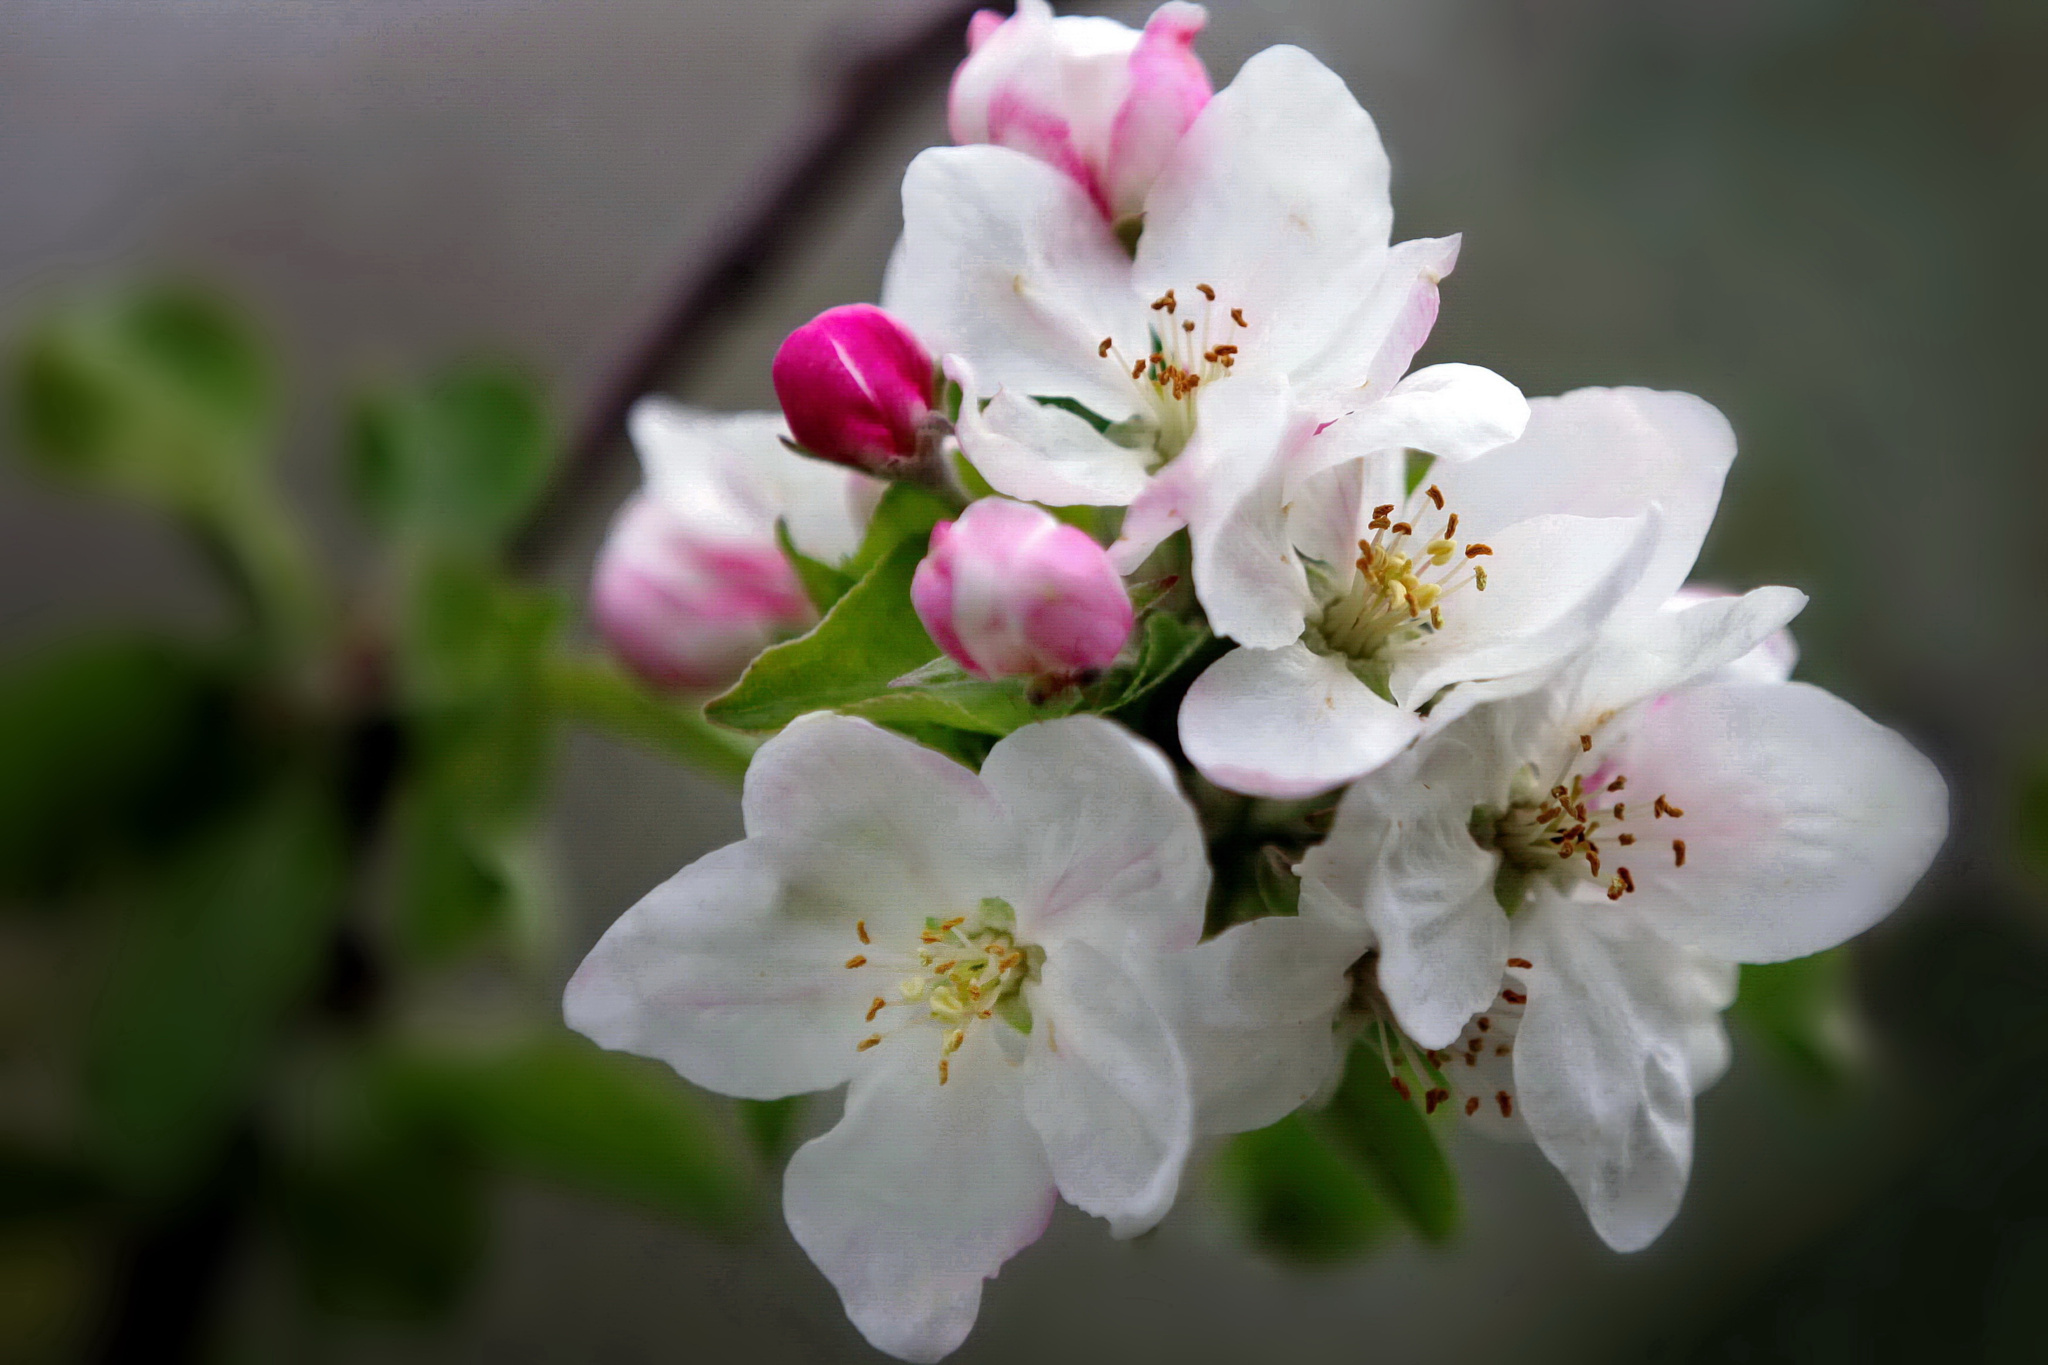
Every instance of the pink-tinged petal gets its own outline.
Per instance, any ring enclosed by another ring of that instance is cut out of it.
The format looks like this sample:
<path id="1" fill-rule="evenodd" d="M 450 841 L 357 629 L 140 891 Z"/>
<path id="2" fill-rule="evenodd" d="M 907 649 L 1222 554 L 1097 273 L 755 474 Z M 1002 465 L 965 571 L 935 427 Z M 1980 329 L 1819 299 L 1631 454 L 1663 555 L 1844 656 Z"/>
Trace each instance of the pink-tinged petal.
<path id="1" fill-rule="evenodd" d="M 1007 17 L 996 11 L 988 10 L 978 10 L 970 17 L 967 38 L 969 52 L 977 51 L 1007 21 Z"/>
<path id="2" fill-rule="evenodd" d="M 1110 211 L 1107 195 L 1094 168 L 1084 160 L 1069 123 L 1055 111 L 1035 103 L 1020 91 L 1005 87 L 994 94 L 987 107 L 988 142 L 1026 154 L 1066 174 L 1082 188 L 1099 211 L 1107 215 Z"/>
<path id="3" fill-rule="evenodd" d="M 1302 797 L 1345 784 L 1394 757 L 1419 733 L 1423 722 L 1374 694 L 1342 661 L 1314 653 L 1299 643 L 1273 650 L 1238 649 L 1212 664 L 1189 689 L 1180 712 L 1179 730 L 1183 751 L 1207 779 L 1231 790 L 1275 798 Z"/>
<path id="4" fill-rule="evenodd" d="M 1100 717 L 1075 717 L 1024 727 L 998 743 L 984 762 L 981 779 L 1004 812 L 1021 862 L 1015 907 L 1022 939 L 1049 944 L 1076 937 L 1111 952 L 1132 940 L 1155 952 L 1191 946 L 1200 936 L 1210 874 L 1199 824 L 1164 758 L 1152 746 Z"/>
<path id="5" fill-rule="evenodd" d="M 1630 389 L 1582 389 L 1557 397 L 1531 400 L 1526 428 L 1518 438 L 1460 466 L 1447 466 L 1432 473 L 1447 498 L 1473 524 L 1500 524 L 1543 513 L 1596 517 L 1633 517 L 1654 501 L 1661 508 L 1663 525 L 1660 547 L 1636 590 L 1621 608 L 1628 615 L 1655 612 L 1684 583 L 1710 525 L 1735 451 L 1735 437 L 1725 418 L 1709 404 L 1689 394 Z"/>
<path id="6" fill-rule="evenodd" d="M 1193 43 L 1206 23 L 1206 12 L 1198 5 L 1173 0 L 1154 11 L 1129 59 L 1129 89 L 1110 127 L 1106 160 L 1101 177 L 1107 200 L 1106 208 L 1114 217 L 1140 212 L 1151 187 L 1183 135 L 1211 97 L 1212 87 L 1206 68 L 1193 51 Z"/>
<path id="7" fill-rule="evenodd" d="M 1571 901 L 1543 894 L 1514 917 L 1513 952 L 1534 965 L 1522 973 L 1528 999 L 1512 1054 L 1517 1091 L 1513 1096 L 1540 1148 L 1572 1185 L 1597 1233 L 1615 1250 L 1636 1251 L 1653 1241 L 1676 1215 L 1688 1179 L 1692 1152 L 1692 1100 L 1705 1078 L 1695 1074 L 1696 1060 L 1712 1051 L 1697 1042 L 1700 1033 L 1720 1030 L 1719 1013 L 1733 998 L 1734 974 L 1727 964 L 1670 944 L 1644 928 L 1635 916 L 1609 910 L 1605 901 Z"/>
<path id="8" fill-rule="evenodd" d="M 959 1347 L 975 1324 L 983 1283 L 1044 1232 L 1058 1198 L 1039 1138 L 1023 1117 L 1016 1072 L 985 1029 L 972 1030 L 964 1048 L 950 1059 L 948 1083 L 938 1084 L 937 1068 L 943 1036 L 938 1029 L 910 1027 L 874 1050 L 849 1090 L 844 1115 L 834 1129 L 807 1144 L 790 1159 L 784 1182 L 784 1214 L 794 1238 L 838 1291 L 850 1319 L 873 1346 L 908 1362 L 935 1362 Z"/>
<path id="9" fill-rule="evenodd" d="M 1216 288 L 1219 318 L 1240 307 L 1248 326 L 1232 334 L 1246 360 L 1288 374 L 1325 352 L 1345 328 L 1359 301 L 1374 290 L 1385 266 L 1392 215 L 1388 191 L 1389 166 L 1374 124 L 1336 75 L 1296 47 L 1267 48 L 1246 62 L 1230 85 L 1212 98 L 1181 139 L 1145 202 L 1145 227 L 1133 262 L 1139 290 L 1149 300 L 1171 287 L 1192 300 L 1196 283 Z"/>
<path id="10" fill-rule="evenodd" d="M 1625 738 L 1608 756 L 1640 798 L 1629 803 L 1628 827 L 1637 838 L 1629 860 L 1638 890 L 1628 901 L 1664 937 L 1734 961 L 1769 962 L 1800 957 L 1835 946 L 1861 932 L 1898 906 L 1930 864 L 1947 834 L 1947 789 L 1934 765 L 1899 736 L 1834 696 L 1806 684 L 1730 684 L 1691 687 L 1641 703 L 1612 722 Z M 1683 816 L 1654 819 L 1650 802 L 1660 795 Z"/>
<path id="11" fill-rule="evenodd" d="M 1038 1134 L 1061 1195 L 1083 1211 L 1108 1219 L 1114 1236 L 1131 1237 L 1152 1228 L 1172 1205 L 1193 1140 L 1193 1106 L 1186 1065 L 1174 1038 L 1134 981 L 1107 955 L 1081 940 L 1069 940 L 1048 951 L 1040 981 L 1027 993 L 1034 1020 L 1032 1041 L 1022 1066 L 1022 1103 L 1027 1120 Z"/>
<path id="12" fill-rule="evenodd" d="M 1028 504 L 991 497 L 972 504 L 957 521 L 935 526 L 928 555 L 919 565 L 911 587 L 912 604 L 928 632 L 956 662 L 979 677 L 1067 676 L 1105 668 L 1117 657 L 1130 633 L 1134 618 L 1129 596 L 1103 548 L 1085 533 Z"/>
<path id="13" fill-rule="evenodd" d="M 1447 733 L 1394 759 L 1355 784 L 1342 798 L 1330 836 L 1303 859 L 1302 876 L 1321 885 L 1374 932 L 1380 948 L 1377 981 L 1405 1031 L 1425 1048 L 1446 1048 L 1495 994 L 1508 955 L 1509 921 L 1492 894 L 1500 857 L 1476 843 L 1469 829 L 1474 808 L 1498 801 L 1496 764 L 1469 731 Z"/>

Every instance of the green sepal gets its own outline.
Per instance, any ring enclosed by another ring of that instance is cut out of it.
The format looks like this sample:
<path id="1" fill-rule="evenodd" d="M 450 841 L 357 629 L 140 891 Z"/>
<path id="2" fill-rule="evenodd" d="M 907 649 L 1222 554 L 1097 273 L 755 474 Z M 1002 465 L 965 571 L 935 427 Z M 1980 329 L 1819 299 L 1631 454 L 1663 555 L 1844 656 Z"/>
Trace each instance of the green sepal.
<path id="1" fill-rule="evenodd" d="M 786 517 L 776 522 L 777 543 L 815 609 L 822 613 L 830 609 L 855 582 L 854 576 L 803 553 L 793 544 Z"/>
<path id="2" fill-rule="evenodd" d="M 1372 1183 L 1384 1201 L 1427 1241 L 1443 1242 L 1455 1231 L 1460 1215 L 1455 1175 L 1440 1148 L 1420 1105 L 1396 1092 L 1381 1059 L 1368 1040 L 1352 1047 L 1341 1084 L 1325 1108 L 1313 1115 L 1317 1125 Z"/>

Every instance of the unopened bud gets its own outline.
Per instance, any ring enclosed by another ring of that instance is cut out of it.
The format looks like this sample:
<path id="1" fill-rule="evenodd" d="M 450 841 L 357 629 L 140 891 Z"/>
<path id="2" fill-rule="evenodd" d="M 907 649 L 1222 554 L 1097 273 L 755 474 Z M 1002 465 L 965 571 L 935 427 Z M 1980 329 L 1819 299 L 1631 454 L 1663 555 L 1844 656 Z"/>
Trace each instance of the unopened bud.
<path id="1" fill-rule="evenodd" d="M 912 604 L 933 640 L 962 667 L 979 677 L 1070 677 L 1109 666 L 1128 639 L 1135 619 L 1130 599 L 1105 550 L 1080 529 L 1062 523 L 1039 507 L 990 497 L 971 504 L 956 522 L 942 522 L 933 529 L 928 556 L 917 567 L 911 589 Z"/>
<path id="2" fill-rule="evenodd" d="M 792 436 L 810 454 L 886 477 L 931 454 L 934 428 L 935 368 L 933 358 L 916 336 L 888 313 L 867 303 L 831 308 L 788 335 L 772 362 L 772 380 Z"/>

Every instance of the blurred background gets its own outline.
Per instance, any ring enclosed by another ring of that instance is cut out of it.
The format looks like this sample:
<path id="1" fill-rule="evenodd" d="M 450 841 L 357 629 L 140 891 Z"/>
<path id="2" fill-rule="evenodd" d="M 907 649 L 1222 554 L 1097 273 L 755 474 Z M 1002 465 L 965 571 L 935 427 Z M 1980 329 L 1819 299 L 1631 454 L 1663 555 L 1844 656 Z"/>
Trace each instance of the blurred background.
<path id="1" fill-rule="evenodd" d="M 855 55 L 915 30 L 944 6 L 879 0 L 207 0 L 0 5 L 0 319 L 15 385 L 164 354 L 204 400 L 173 417 L 223 446 L 279 451 L 273 499 L 304 525 L 281 550 L 217 493 L 131 476 L 49 397 L 0 471 L 0 760 L 0 853 L 0 1358 L 587 1361 L 869 1359 L 776 1215 L 773 1153 L 830 1112 L 736 1111 L 633 1064 L 602 1068 L 546 1031 L 562 980 L 606 925 L 654 882 L 740 832 L 733 789 L 673 762 L 709 742 L 593 676 L 528 676 L 516 640 L 587 638 L 579 607 L 592 553 L 638 471 L 622 445 L 584 440 L 575 476 L 548 481 L 546 449 L 577 442 L 699 266 L 821 125 Z M 1695 1179 L 1677 1224 L 1645 1254 L 1608 1253 L 1536 1151 L 1454 1139 L 1464 1213 L 1447 1239 L 1379 1228 L 1370 1254 L 1305 1268 L 1234 1235 L 1228 1199 L 1187 1199 L 1156 1235 L 1119 1245 L 1071 1209 L 993 1285 L 962 1360 L 2048 1360 L 2038 1309 L 2048 1282 L 2048 658 L 2048 265 L 2048 8 L 2008 0 L 1213 0 L 1201 49 L 1219 86 L 1257 48 L 1299 42 L 1340 72 L 1377 119 L 1394 161 L 1398 236 L 1466 234 L 1428 359 L 1485 363 L 1536 395 L 1609 382 L 1691 389 L 1724 408 L 1743 446 L 1701 574 L 1733 588 L 1785 581 L 1809 591 L 1800 672 L 1914 738 L 1951 779 L 1955 827 L 1938 867 L 1902 911 L 1844 956 L 1745 985 L 1732 1073 L 1701 1101 Z M 772 407 L 766 364 L 785 331 L 832 303 L 875 296 L 908 157 L 941 140 L 947 54 L 882 70 L 875 116 L 724 310 L 697 310 L 659 369 L 661 388 L 713 408 Z M 269 555 L 407 634 L 451 602 L 462 627 L 251 702 L 244 650 L 289 652 L 291 601 L 238 603 L 217 584 Z M 532 455 L 494 523 L 450 527 L 407 480 L 409 449 L 468 441 L 478 427 Z M 367 912 L 369 947 L 321 910 L 302 944 L 191 904 L 320 903 L 454 878 L 490 928 Z M 147 781 L 134 839 L 96 788 L 65 785 L 156 745 L 184 753 Z M 311 1005 L 239 991 L 228 963 L 258 941 Z M 204 1075 L 266 1075 L 261 1095 L 171 1093 L 191 1056 Z M 365 792 L 396 792 L 397 846 L 361 826 Z M 66 706 L 133 696 L 133 733 Z M 605 725 L 521 722 L 532 693 Z M 231 298 L 261 343 L 245 355 L 208 299 Z M 349 858 L 375 861 L 370 892 L 323 890 Z M 164 279 L 203 286 L 136 298 L 104 291 Z M 218 647 L 141 648 L 115 628 Z M 228 833 L 191 834 L 214 801 Z M 1138 22 L 1146 6 L 1076 6 Z M 341 720 L 301 723 L 308 695 Z"/>

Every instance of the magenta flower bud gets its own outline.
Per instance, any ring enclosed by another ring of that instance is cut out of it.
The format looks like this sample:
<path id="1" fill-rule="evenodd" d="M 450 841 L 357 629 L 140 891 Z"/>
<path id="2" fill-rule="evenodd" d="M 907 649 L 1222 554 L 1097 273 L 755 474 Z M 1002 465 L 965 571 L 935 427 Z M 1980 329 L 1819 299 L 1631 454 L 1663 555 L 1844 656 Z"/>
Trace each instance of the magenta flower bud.
<path id="1" fill-rule="evenodd" d="M 867 303 L 831 308 L 788 335 L 772 362 L 772 381 L 794 440 L 812 455 L 885 476 L 920 455 L 934 404 L 935 368 L 933 358 L 916 336 L 888 313 Z"/>
<path id="2" fill-rule="evenodd" d="M 735 681 L 751 659 L 780 635 L 807 627 L 816 615 L 787 559 L 775 544 L 720 543 L 698 537 L 660 502 L 641 493 L 622 510 L 592 572 L 591 602 L 595 623 L 611 649 L 633 671 L 660 688 L 715 689 Z"/>
<path id="3" fill-rule="evenodd" d="M 979 677 L 1068 676 L 1108 667 L 1131 634 L 1134 616 L 1130 599 L 1105 550 L 1080 529 L 1062 523 L 1036 506 L 990 497 L 971 504 L 956 522 L 940 522 L 932 532 L 929 553 L 916 569 L 911 588 L 912 605 L 934 641 L 967 671 Z"/>
<path id="4" fill-rule="evenodd" d="M 1210 79 L 1192 44 L 1207 20 L 1201 6 L 1174 0 L 1157 8 L 1140 32 L 1108 18 L 1086 16 L 1055 17 L 1047 0 L 1018 0 L 1015 14 L 1007 19 L 987 10 L 975 14 L 969 29 L 970 55 L 955 72 L 949 94 L 949 127 L 956 144 L 990 143 L 1026 153 L 1065 172 L 1084 188 L 1104 216 L 1116 221 L 1142 212 L 1146 195 L 1185 132 L 1212 96 Z"/>

